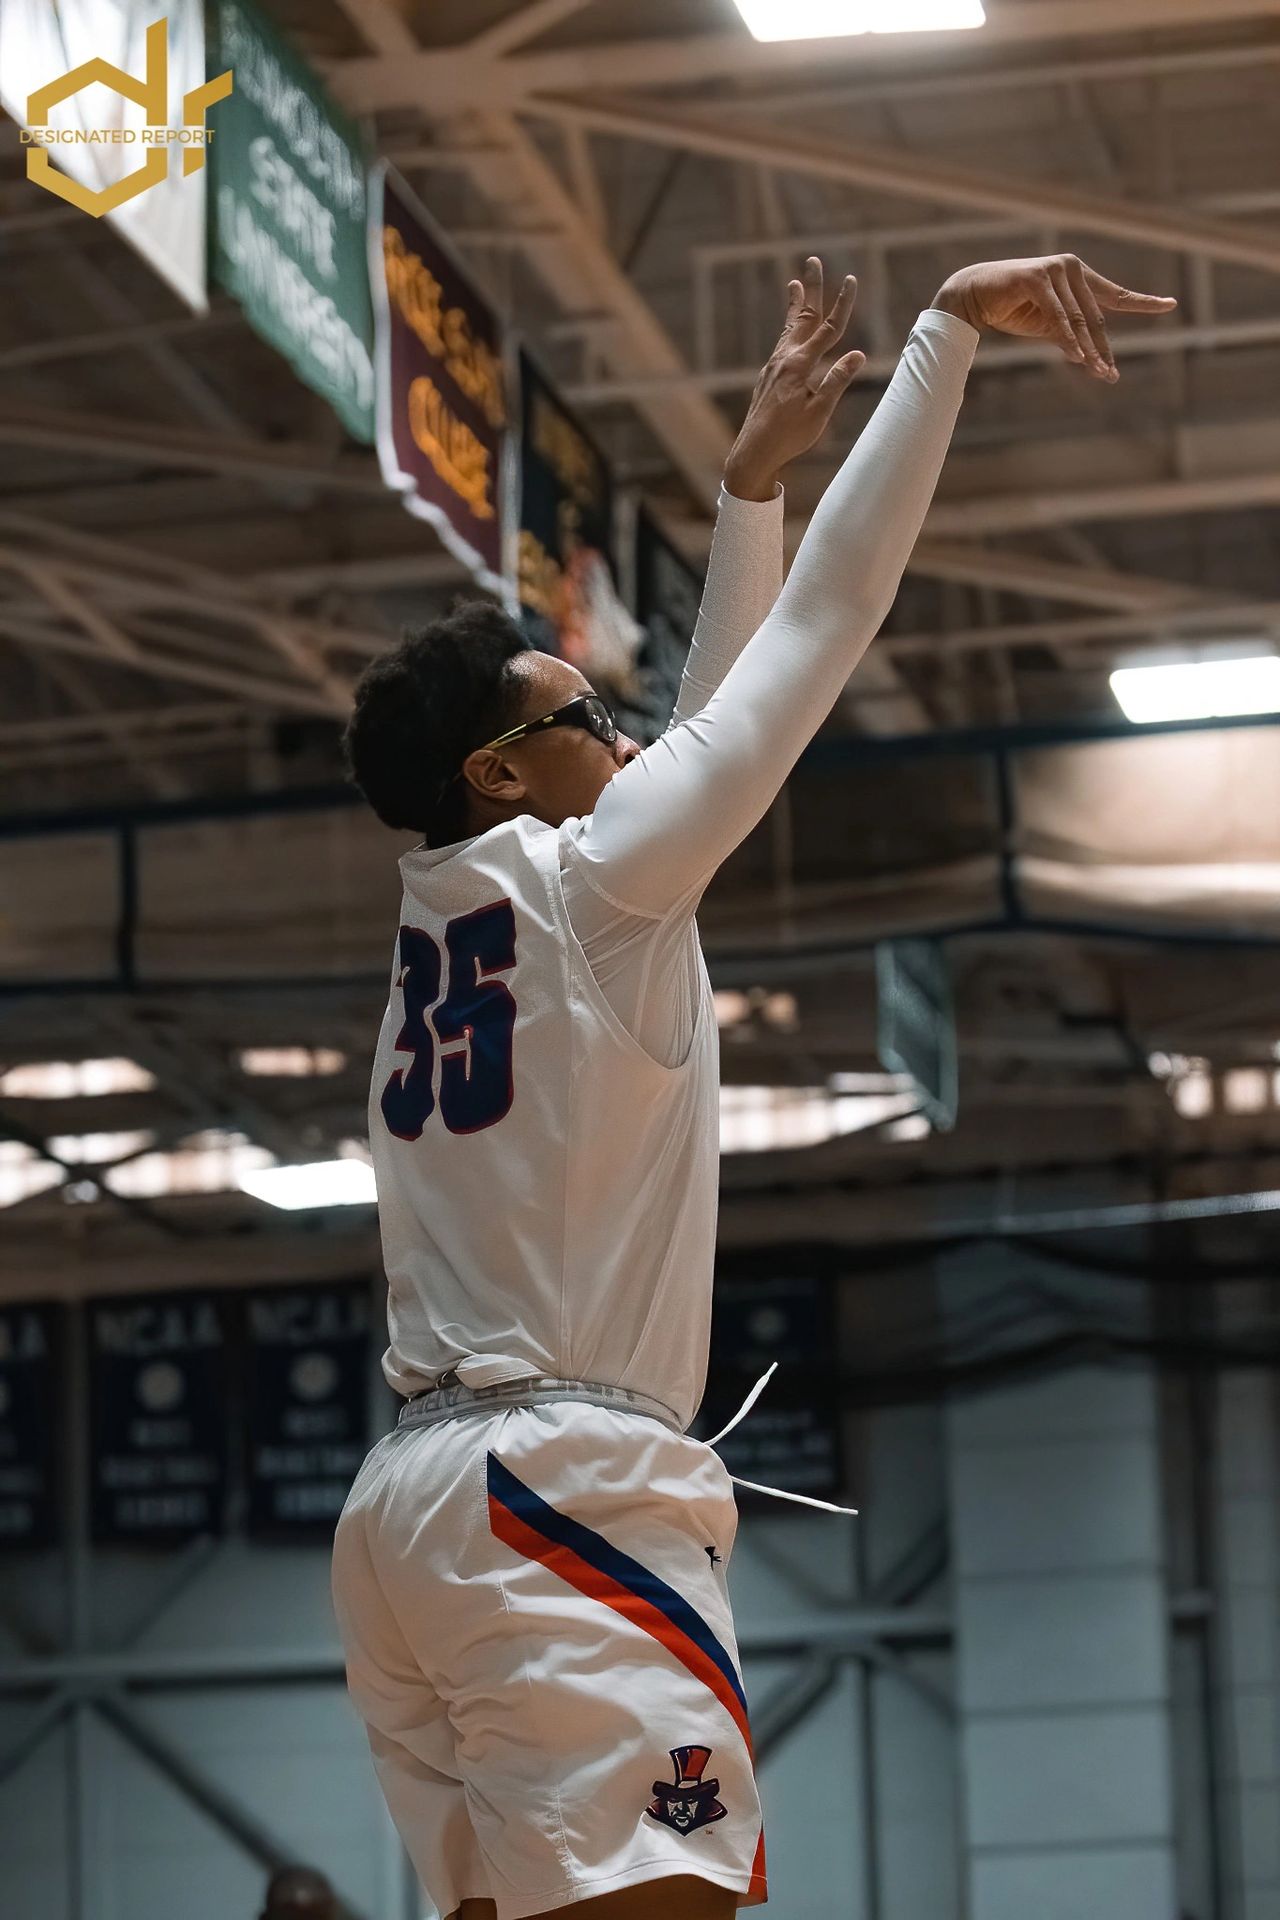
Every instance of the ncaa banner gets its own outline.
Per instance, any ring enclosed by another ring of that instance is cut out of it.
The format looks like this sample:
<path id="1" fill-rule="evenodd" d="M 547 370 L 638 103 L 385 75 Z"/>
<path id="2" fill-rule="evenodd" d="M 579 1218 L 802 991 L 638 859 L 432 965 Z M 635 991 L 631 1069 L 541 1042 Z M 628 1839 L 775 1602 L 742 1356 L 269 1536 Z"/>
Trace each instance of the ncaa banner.
<path id="1" fill-rule="evenodd" d="M 697 1420 L 698 1431 L 714 1432 L 730 1418 L 752 1385 L 775 1360 L 779 1369 L 755 1408 L 717 1448 L 729 1472 L 741 1479 L 821 1499 L 840 1500 L 843 1476 L 833 1281 L 815 1273 L 769 1270 L 717 1275 L 707 1394 Z M 739 1489 L 739 1505 L 748 1505 L 765 1497 Z M 750 1264 L 762 1267 L 766 1256 L 757 1256 Z"/>
<path id="2" fill-rule="evenodd" d="M 250 1294 L 247 1302 L 249 1531 L 265 1538 L 330 1537 L 368 1446 L 370 1347 L 369 1287 L 363 1282 L 267 1289 Z"/>
<path id="3" fill-rule="evenodd" d="M 430 217 L 397 172 L 381 166 L 371 187 L 370 262 L 377 326 L 377 445 L 383 476 L 412 513 L 431 522 L 442 541 L 487 589 L 509 600 L 510 586 L 504 575 L 507 482 L 508 408 L 502 341 L 497 316 L 459 266 Z"/>
<path id="4" fill-rule="evenodd" d="M 62 1310 L 51 1306 L 19 1305 L 0 1308 L 0 1550 L 48 1548 L 56 1544 L 59 1530 L 54 1438 L 58 1423 L 54 1413 L 60 1401 L 59 1363 Z"/>
<path id="5" fill-rule="evenodd" d="M 226 1433 L 227 1347 L 224 1300 L 212 1293 L 184 1292 L 95 1302 L 88 1310 L 89 1336 L 92 1538 L 99 1544 L 167 1545 L 223 1531 L 227 1475 Z"/>
<path id="6" fill-rule="evenodd" d="M 206 310 L 206 154 L 212 150 L 218 119 L 208 111 L 231 92 L 235 79 L 220 69 L 207 81 L 203 0 L 0 0 L 0 101 L 19 125 L 29 179 L 92 217 L 106 217 L 193 310 Z"/>
<path id="7" fill-rule="evenodd" d="M 353 437 L 367 444 L 374 439 L 373 328 L 366 250 L 366 169 L 359 134 L 264 14 L 245 0 L 219 0 L 212 10 L 211 70 L 232 69 L 236 89 L 220 112 L 211 161 L 214 277 L 241 304 L 252 327 L 287 359 L 301 379 L 329 403 Z"/>

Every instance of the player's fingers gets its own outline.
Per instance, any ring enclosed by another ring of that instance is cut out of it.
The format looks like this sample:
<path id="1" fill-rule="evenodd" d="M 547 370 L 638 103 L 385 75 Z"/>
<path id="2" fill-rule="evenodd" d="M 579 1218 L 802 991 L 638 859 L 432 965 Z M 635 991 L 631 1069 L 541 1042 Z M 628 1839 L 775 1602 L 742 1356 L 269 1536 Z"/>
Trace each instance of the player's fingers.
<path id="1" fill-rule="evenodd" d="M 1077 338 L 1068 314 L 1047 267 L 1037 267 L 1028 278 L 1029 294 L 1045 323 L 1048 336 L 1056 340 L 1067 359 L 1083 364 L 1085 358 L 1084 351 Z"/>
<path id="2" fill-rule="evenodd" d="M 787 304 L 783 328 L 784 334 L 794 326 L 804 301 L 804 289 L 800 279 L 793 279 L 788 282 L 787 293 Z"/>
<path id="3" fill-rule="evenodd" d="M 1097 375 L 1106 376 L 1106 366 L 1095 345 L 1075 292 L 1070 283 L 1065 266 L 1060 260 L 1051 260 L 1047 265 L 1047 273 L 1060 307 L 1065 315 L 1078 351 L 1073 357 L 1089 366 Z"/>
<path id="4" fill-rule="evenodd" d="M 821 261 L 815 256 L 810 256 L 803 268 L 803 299 L 792 330 L 793 337 L 806 340 L 822 318 L 824 313 L 823 290 L 823 271 Z"/>
<path id="5" fill-rule="evenodd" d="M 1103 369 L 1111 381 L 1118 381 L 1119 375 L 1104 316 L 1087 281 L 1082 262 L 1075 255 L 1066 255 L 1063 261 L 1069 285 L 1083 315 L 1094 350 Z"/>
<path id="6" fill-rule="evenodd" d="M 826 319 L 827 333 L 825 344 L 827 351 L 843 338 L 852 317 L 856 303 L 858 284 L 855 275 L 846 275 L 842 283 L 837 298 Z"/>
<path id="7" fill-rule="evenodd" d="M 1165 313 L 1173 311 L 1178 305 L 1177 297 L 1151 295 L 1123 288 L 1085 265 L 1084 270 L 1085 278 L 1100 306 L 1105 310 L 1129 313 Z"/>
<path id="8" fill-rule="evenodd" d="M 833 363 L 821 380 L 815 391 L 815 400 L 829 413 L 866 363 L 866 354 L 856 350 L 844 355 Z"/>

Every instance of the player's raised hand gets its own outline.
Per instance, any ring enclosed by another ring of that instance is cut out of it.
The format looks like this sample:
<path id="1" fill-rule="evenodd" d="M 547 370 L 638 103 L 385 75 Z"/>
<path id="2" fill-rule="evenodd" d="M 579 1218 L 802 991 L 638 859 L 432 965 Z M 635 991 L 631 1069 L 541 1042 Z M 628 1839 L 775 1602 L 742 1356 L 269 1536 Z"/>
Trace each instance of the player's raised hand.
<path id="1" fill-rule="evenodd" d="M 1153 315 L 1169 313 L 1177 306 L 1176 298 L 1139 293 L 1120 287 L 1070 253 L 979 263 L 956 272 L 943 286 L 932 304 L 963 319 L 976 328 L 1056 341 L 1067 360 L 1086 366 L 1094 376 L 1114 383 L 1119 377 L 1107 329 L 1106 313 Z"/>
<path id="2" fill-rule="evenodd" d="M 788 463 L 817 444 L 828 425 L 838 401 L 865 362 L 866 355 L 856 350 L 829 361 L 848 328 L 856 304 L 857 282 L 853 275 L 846 276 L 832 305 L 827 309 L 822 261 L 812 256 L 805 264 L 803 279 L 789 282 L 786 317 L 780 338 L 758 379 L 746 417 L 725 467 L 725 483 L 729 492 L 741 498 L 772 498 L 780 472 Z"/>

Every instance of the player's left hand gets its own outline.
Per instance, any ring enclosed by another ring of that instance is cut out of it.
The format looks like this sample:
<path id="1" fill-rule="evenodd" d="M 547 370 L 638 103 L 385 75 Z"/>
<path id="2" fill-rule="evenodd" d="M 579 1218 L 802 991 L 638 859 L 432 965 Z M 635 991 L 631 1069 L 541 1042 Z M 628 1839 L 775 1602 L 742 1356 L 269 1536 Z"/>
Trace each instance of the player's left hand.
<path id="1" fill-rule="evenodd" d="M 788 463 L 811 450 L 823 435 L 840 399 L 867 359 L 860 351 L 848 352 L 829 365 L 824 364 L 846 332 L 856 304 L 857 280 L 847 275 L 829 311 L 825 299 L 823 266 L 816 256 L 805 263 L 803 279 L 789 282 L 786 318 L 780 338 L 757 381 L 744 423 L 725 466 L 725 488 L 738 498 L 764 500 L 774 497 L 780 474 Z"/>

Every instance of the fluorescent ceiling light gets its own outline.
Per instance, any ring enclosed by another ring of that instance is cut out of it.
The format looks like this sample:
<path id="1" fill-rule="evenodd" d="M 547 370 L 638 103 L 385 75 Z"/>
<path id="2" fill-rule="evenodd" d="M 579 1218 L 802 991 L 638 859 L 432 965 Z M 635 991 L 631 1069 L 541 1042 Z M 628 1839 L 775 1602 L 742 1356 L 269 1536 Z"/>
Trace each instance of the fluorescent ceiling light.
<path id="1" fill-rule="evenodd" d="M 12 1067 L 0 1075 L 0 1094 L 5 1097 L 42 1099 L 87 1097 L 132 1091 L 148 1091 L 156 1086 L 155 1076 L 128 1058 L 110 1057 L 70 1061 L 33 1062 Z"/>
<path id="2" fill-rule="evenodd" d="M 1244 1067 L 1229 1070 L 1224 1074 L 1222 1084 L 1223 1105 L 1227 1112 L 1250 1113 L 1265 1112 L 1272 1104 L 1272 1076 L 1264 1069 L 1256 1067 Z"/>
<path id="3" fill-rule="evenodd" d="M 50 1136 L 46 1143 L 49 1152 L 57 1159 L 68 1163 L 92 1165 L 117 1160 L 143 1151 L 153 1143 L 155 1135 L 146 1129 L 111 1133 L 107 1132 L 78 1135 Z"/>
<path id="4" fill-rule="evenodd" d="M 62 1183 L 64 1179 L 63 1169 L 48 1160 L 41 1159 L 35 1150 L 24 1143 L 0 1139 L 0 1208 L 6 1208 Z"/>
<path id="5" fill-rule="evenodd" d="M 1203 1118 L 1212 1112 L 1214 1104 L 1214 1088 L 1212 1076 L 1205 1068 L 1196 1067 L 1170 1081 L 1170 1091 L 1175 1110 L 1184 1117 L 1194 1119 Z"/>
<path id="6" fill-rule="evenodd" d="M 736 0 L 740 13 L 752 34 L 759 42 L 848 36 L 866 33 L 928 32 L 983 27 L 986 17 L 981 0 Z"/>
<path id="7" fill-rule="evenodd" d="M 907 1074 L 876 1072 L 836 1071 L 828 1075 L 827 1086 L 832 1093 L 851 1094 L 875 1094 L 913 1092 L 914 1084 Z"/>
<path id="8" fill-rule="evenodd" d="M 757 987 L 748 990 L 734 989 L 717 989 L 713 995 L 718 1025 L 731 1034 L 755 1021 L 780 1030 L 790 1031 L 798 1024 L 797 1003 L 794 994 Z"/>
<path id="9" fill-rule="evenodd" d="M 285 1077 L 310 1077 L 340 1073 L 348 1063 L 346 1054 L 336 1049 L 296 1047 L 249 1048 L 239 1051 L 240 1070 L 247 1075 Z"/>
<path id="10" fill-rule="evenodd" d="M 825 1087 L 789 1087 L 731 1084 L 720 1087 L 720 1144 L 722 1154 L 803 1148 L 903 1117 L 916 1104 L 914 1091 L 834 1094 Z"/>
<path id="11" fill-rule="evenodd" d="M 1126 717 L 1137 724 L 1280 712 L 1280 658 L 1273 654 L 1259 654 L 1247 657 L 1203 659 L 1116 669 L 1110 676 L 1110 685 Z"/>
<path id="12" fill-rule="evenodd" d="M 341 1205 L 373 1204 L 377 1201 L 373 1167 L 361 1159 L 345 1158 L 331 1161 L 298 1165 L 286 1165 L 239 1173 L 238 1183 L 242 1190 L 276 1207 L 293 1210 Z"/>

